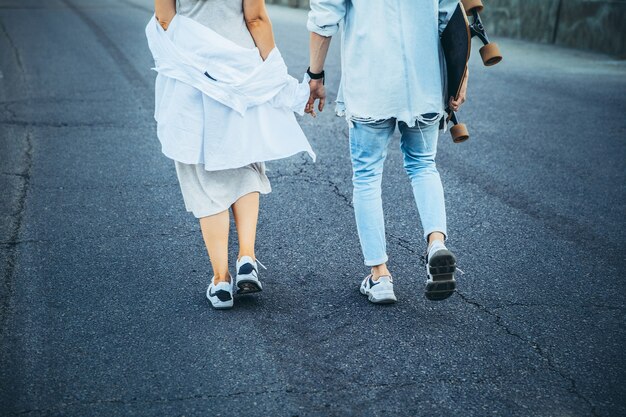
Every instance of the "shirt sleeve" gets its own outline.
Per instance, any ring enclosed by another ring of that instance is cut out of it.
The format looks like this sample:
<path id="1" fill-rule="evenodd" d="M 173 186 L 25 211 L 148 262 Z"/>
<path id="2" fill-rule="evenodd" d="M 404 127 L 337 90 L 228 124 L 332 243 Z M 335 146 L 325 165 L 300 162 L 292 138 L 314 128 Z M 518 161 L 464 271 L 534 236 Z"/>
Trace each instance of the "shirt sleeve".
<path id="1" fill-rule="evenodd" d="M 311 32 L 314 32 L 322 36 L 328 37 L 336 34 L 339 28 L 339 23 L 344 19 L 346 12 L 346 0 L 311 0 L 310 5 L 311 9 L 308 15 L 307 29 Z"/>
<path id="2" fill-rule="evenodd" d="M 439 10 L 438 14 L 439 22 L 439 35 L 443 32 L 452 16 L 456 8 L 459 3 L 459 0 L 439 0 Z"/>

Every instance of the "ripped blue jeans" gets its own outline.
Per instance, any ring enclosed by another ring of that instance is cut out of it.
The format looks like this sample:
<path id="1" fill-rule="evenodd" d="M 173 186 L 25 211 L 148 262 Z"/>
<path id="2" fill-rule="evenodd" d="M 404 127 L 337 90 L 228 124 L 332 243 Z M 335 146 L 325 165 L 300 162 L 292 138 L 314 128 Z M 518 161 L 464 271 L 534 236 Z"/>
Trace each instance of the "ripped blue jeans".
<path id="1" fill-rule="evenodd" d="M 404 122 L 397 123 L 395 118 L 380 121 L 363 123 L 353 121 L 349 131 L 350 149 L 353 171 L 353 201 L 358 233 L 366 266 L 380 265 L 388 261 L 386 249 L 385 228 L 381 192 L 382 174 L 388 146 L 397 124 L 401 133 L 400 143 L 404 161 L 404 168 L 410 179 L 425 237 L 434 232 L 440 232 L 447 236 L 444 195 L 440 176 L 437 170 L 435 161 L 439 131 L 437 122 L 426 125 L 418 123 L 415 127 L 410 127 Z"/>

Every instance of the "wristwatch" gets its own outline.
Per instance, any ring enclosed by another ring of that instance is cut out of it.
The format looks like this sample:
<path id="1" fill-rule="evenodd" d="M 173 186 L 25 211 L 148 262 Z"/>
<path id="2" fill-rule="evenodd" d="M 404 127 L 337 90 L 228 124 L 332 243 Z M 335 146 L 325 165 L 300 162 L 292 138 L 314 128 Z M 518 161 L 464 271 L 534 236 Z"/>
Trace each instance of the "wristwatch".
<path id="1" fill-rule="evenodd" d="M 324 70 L 320 71 L 322 72 L 317 74 L 310 72 L 310 66 L 307 70 L 307 73 L 312 80 L 317 80 L 322 79 L 323 84 L 325 81 L 325 74 Z"/>

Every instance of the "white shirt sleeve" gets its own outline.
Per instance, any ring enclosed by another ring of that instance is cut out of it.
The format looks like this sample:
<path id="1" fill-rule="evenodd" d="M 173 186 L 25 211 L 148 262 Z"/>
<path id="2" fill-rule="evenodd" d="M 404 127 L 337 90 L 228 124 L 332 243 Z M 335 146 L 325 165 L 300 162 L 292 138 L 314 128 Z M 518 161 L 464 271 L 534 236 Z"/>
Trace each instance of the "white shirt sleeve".
<path id="1" fill-rule="evenodd" d="M 440 34 L 444 31 L 456 8 L 459 3 L 459 0 L 439 0 L 439 10 L 438 14 L 439 20 L 439 32 Z"/>
<path id="2" fill-rule="evenodd" d="M 308 16 L 307 28 L 310 32 L 314 32 L 322 36 L 328 37 L 336 34 L 339 28 L 340 21 L 344 19 L 346 12 L 346 0 L 311 0 L 310 5 L 311 9 Z"/>

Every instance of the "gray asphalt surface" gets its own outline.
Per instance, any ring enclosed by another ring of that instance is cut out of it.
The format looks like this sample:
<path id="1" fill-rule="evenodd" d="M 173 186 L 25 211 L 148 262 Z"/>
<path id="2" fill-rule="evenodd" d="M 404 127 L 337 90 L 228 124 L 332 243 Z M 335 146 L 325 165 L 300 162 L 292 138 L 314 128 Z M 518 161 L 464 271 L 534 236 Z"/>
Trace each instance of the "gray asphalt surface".
<path id="1" fill-rule="evenodd" d="M 204 297 L 210 267 L 196 220 L 185 212 L 172 163 L 161 154 L 152 117 L 154 71 L 143 33 L 152 6 L 148 0 L 0 0 L 0 416 L 410 415 L 445 416 L 626 416 L 625 298 L 626 248 L 626 64 L 601 55 L 501 39 L 505 62 L 489 69 L 473 57 L 468 102 L 460 114 L 474 135 L 469 142 L 455 146 L 446 133 L 441 137 L 438 160 L 447 196 L 451 247 L 466 275 L 459 277 L 459 293 L 441 304 L 424 300 L 423 242 L 409 182 L 402 170 L 397 140 L 390 151 L 384 181 L 390 260 L 399 302 L 392 306 L 373 306 L 357 292 L 364 273 L 352 212 L 346 123 L 328 108 L 317 120 L 300 119 L 320 159 L 316 164 L 301 156 L 269 164 L 274 192 L 262 199 L 257 257 L 270 268 L 261 275 L 266 289 L 262 294 L 239 299 L 234 311 L 213 312 Z M 293 75 L 300 78 L 308 59 L 305 11 L 271 7 L 277 41 Z M 336 39 L 327 66 L 329 91 L 334 99 L 339 73 L 339 43 Z"/>

